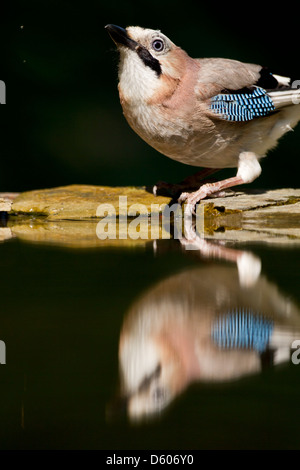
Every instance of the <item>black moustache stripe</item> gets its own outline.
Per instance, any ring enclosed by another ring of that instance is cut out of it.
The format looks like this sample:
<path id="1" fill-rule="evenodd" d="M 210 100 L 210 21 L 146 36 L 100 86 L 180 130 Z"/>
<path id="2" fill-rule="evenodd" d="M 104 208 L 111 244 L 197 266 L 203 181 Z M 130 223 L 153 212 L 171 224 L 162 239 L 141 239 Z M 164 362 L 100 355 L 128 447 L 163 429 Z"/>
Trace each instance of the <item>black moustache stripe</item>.
<path id="1" fill-rule="evenodd" d="M 139 393 L 144 392 L 148 390 L 150 386 L 153 381 L 154 380 L 160 377 L 161 371 L 161 364 L 158 364 L 154 371 L 150 374 L 144 378 L 140 385 L 139 384 L 138 391 Z"/>
<path id="2" fill-rule="evenodd" d="M 159 77 L 162 73 L 161 67 L 159 61 L 150 54 L 148 50 L 144 47 L 139 45 L 135 49 L 138 55 L 144 63 L 145 65 L 149 67 L 156 72 L 157 76 Z"/>

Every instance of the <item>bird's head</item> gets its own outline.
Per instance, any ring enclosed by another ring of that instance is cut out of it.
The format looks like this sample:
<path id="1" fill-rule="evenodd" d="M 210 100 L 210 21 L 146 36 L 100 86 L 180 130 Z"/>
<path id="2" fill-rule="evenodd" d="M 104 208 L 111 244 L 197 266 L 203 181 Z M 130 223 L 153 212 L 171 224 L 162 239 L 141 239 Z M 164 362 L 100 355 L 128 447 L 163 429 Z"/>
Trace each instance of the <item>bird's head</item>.
<path id="1" fill-rule="evenodd" d="M 124 29 L 116 25 L 108 24 L 106 28 L 117 47 L 120 53 L 119 74 L 119 89 L 125 100 L 132 102 L 151 100 L 156 93 L 161 93 L 164 88 L 167 93 L 167 87 L 174 87 L 174 82 L 179 82 L 185 71 L 185 67 L 188 56 L 182 49 L 177 46 L 167 37 L 158 30 L 146 29 L 136 26 L 131 26 Z"/>
<path id="2" fill-rule="evenodd" d="M 147 419 L 159 415 L 186 387 L 190 379 L 185 369 L 185 365 L 180 356 L 181 351 L 177 351 L 170 339 L 168 334 L 160 332 L 146 336 L 128 332 L 121 335 L 119 353 L 122 388 L 122 395 L 126 398 L 127 410 L 130 419 L 135 420 Z"/>

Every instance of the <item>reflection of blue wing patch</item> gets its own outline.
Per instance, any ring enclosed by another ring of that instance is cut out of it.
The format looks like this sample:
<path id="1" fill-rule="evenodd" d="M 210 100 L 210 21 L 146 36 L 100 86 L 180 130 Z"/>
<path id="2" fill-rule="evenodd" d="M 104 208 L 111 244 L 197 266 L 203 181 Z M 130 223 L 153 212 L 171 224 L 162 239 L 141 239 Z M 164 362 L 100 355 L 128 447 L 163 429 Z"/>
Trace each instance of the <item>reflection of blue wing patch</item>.
<path id="1" fill-rule="evenodd" d="M 249 311 L 242 309 L 236 309 L 217 318 L 213 324 L 211 333 L 213 341 L 218 347 L 228 349 L 247 349 L 254 350 L 260 353 L 264 352 L 267 349 L 269 341 L 273 328 L 273 321 L 265 318 L 259 314 L 255 314 Z"/>
<path id="2" fill-rule="evenodd" d="M 252 90 L 240 91 L 230 94 L 224 93 L 214 96 L 211 100 L 210 109 L 221 118 L 230 121 L 248 121 L 258 117 L 268 116 L 275 108 L 273 102 L 264 89 L 256 87 Z"/>

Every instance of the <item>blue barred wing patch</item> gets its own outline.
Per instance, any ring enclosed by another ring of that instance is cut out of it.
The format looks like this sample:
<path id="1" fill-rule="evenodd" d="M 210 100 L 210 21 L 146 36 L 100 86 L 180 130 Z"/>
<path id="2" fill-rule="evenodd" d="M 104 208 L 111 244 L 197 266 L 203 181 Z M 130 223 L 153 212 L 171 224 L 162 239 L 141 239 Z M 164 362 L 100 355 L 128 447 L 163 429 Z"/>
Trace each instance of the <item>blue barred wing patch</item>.
<path id="1" fill-rule="evenodd" d="M 238 308 L 218 317 L 215 321 L 212 326 L 211 334 L 213 342 L 220 348 L 229 349 L 250 349 L 262 353 L 267 349 L 274 325 L 272 320 L 266 318 L 259 314 L 255 314 L 250 310 Z"/>
<path id="2" fill-rule="evenodd" d="M 275 108 L 273 102 L 264 89 L 257 87 L 246 92 L 226 93 L 219 94 L 211 98 L 210 109 L 221 118 L 230 121 L 248 121 L 258 117 L 268 116 Z"/>

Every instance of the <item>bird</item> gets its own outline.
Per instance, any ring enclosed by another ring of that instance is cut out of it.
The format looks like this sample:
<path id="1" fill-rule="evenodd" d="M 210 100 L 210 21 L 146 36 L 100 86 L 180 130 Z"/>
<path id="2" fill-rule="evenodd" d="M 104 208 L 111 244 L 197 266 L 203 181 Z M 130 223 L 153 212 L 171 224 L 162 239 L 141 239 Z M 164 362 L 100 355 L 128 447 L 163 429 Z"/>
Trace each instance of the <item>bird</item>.
<path id="1" fill-rule="evenodd" d="M 245 286 L 241 283 L 237 266 L 230 264 L 211 263 L 186 269 L 163 279 L 136 298 L 126 313 L 120 332 L 119 347 L 119 360 L 120 390 L 114 403 L 118 410 L 120 402 L 130 421 L 140 421 L 158 418 L 193 384 L 209 383 L 222 384 L 235 381 L 247 376 L 254 376 L 269 368 L 289 363 L 293 342 L 298 340 L 300 328 L 299 306 L 282 292 L 261 273 L 254 284 Z"/>
<path id="2" fill-rule="evenodd" d="M 202 184 L 194 191 L 182 191 L 178 198 L 178 202 L 185 204 L 187 213 L 195 213 L 196 204 L 210 195 L 218 196 L 228 188 L 253 182 L 262 172 L 260 161 L 285 133 L 293 129 L 300 119 L 300 92 L 297 86 L 299 82 L 272 72 L 268 67 L 227 58 L 204 58 L 194 59 L 159 30 L 148 29 L 138 26 L 130 26 L 123 28 L 109 23 L 105 28 L 116 45 L 119 52 L 118 79 L 118 90 L 123 113 L 129 125 L 142 139 L 159 152 L 170 158 L 185 164 L 202 168 L 196 175 L 196 181 L 224 168 L 236 168 L 237 172 L 235 176 L 218 181 Z"/>

